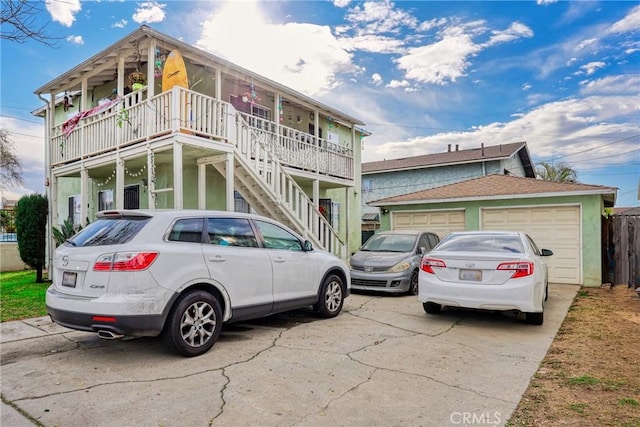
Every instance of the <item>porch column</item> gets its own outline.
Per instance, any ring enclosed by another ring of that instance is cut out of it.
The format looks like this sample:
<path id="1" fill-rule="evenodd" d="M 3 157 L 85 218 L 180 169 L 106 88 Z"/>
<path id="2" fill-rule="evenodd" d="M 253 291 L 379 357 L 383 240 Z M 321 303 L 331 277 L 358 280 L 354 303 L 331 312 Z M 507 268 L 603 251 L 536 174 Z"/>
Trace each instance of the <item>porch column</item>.
<path id="1" fill-rule="evenodd" d="M 155 82 L 155 59 L 156 43 L 155 39 L 150 39 L 149 44 L 148 50 L 147 67 L 147 101 L 154 96 Z"/>
<path id="2" fill-rule="evenodd" d="M 125 173 L 124 162 L 121 158 L 120 153 L 117 153 L 116 162 L 116 210 L 124 209 L 124 195 Z"/>
<path id="3" fill-rule="evenodd" d="M 86 222 L 88 207 L 88 203 L 90 199 L 89 190 L 89 175 L 88 171 L 84 165 L 82 165 L 80 173 L 81 175 L 80 189 L 81 209 L 80 213 L 81 217 L 80 220 L 80 224 L 84 227 L 86 226 Z"/>
<path id="4" fill-rule="evenodd" d="M 174 209 L 183 209 L 183 165 L 182 144 L 174 141 L 173 146 L 173 183 L 174 205 Z M 174 94 L 177 94 L 177 91 L 174 87 Z"/>
<path id="5" fill-rule="evenodd" d="M 44 165 L 45 167 L 45 193 L 49 202 L 49 215 L 47 215 L 47 236 L 45 249 L 46 267 L 51 270 L 53 253 L 55 246 L 52 231 L 53 224 L 57 224 L 58 215 L 57 214 L 57 187 L 54 183 L 54 178 L 51 172 L 51 130 L 53 126 L 54 118 L 54 109 L 51 107 L 55 105 L 55 98 L 54 94 L 49 94 L 49 102 L 39 94 L 39 98 L 46 102 L 46 111 L 44 119 L 45 141 L 46 140 Z"/>
<path id="6" fill-rule="evenodd" d="M 345 208 L 344 210 L 345 214 L 343 215 L 345 222 L 345 231 L 344 236 L 345 246 L 344 250 L 346 251 L 341 254 L 341 259 L 345 259 L 349 256 L 350 250 L 350 224 L 349 217 L 353 215 L 351 215 L 350 206 L 349 187 L 345 187 L 344 191 L 345 193 Z"/>
<path id="7" fill-rule="evenodd" d="M 118 59 L 117 72 L 117 93 L 119 97 L 125 96 L 124 95 L 124 84 L 125 62 L 125 57 L 121 55 Z"/>
<path id="8" fill-rule="evenodd" d="M 148 146 L 147 151 L 147 181 L 148 185 L 147 189 L 148 205 L 149 209 L 156 209 L 155 200 L 155 192 L 156 188 L 155 181 L 155 169 L 154 154 Z"/>
<path id="9" fill-rule="evenodd" d="M 88 94 L 87 96 L 88 88 L 88 80 L 87 78 L 83 78 L 81 82 L 81 103 L 79 111 L 85 111 L 89 109 Z"/>
<path id="10" fill-rule="evenodd" d="M 218 68 L 215 73 L 215 94 L 213 95 L 218 99 L 224 101 L 226 100 L 221 99 L 222 91 L 222 73 L 220 69 Z"/>
<path id="11" fill-rule="evenodd" d="M 226 188 L 226 210 L 231 212 L 235 211 L 234 194 L 234 158 L 233 153 L 227 153 L 225 162 L 226 164 L 225 170 Z"/>
<path id="12" fill-rule="evenodd" d="M 198 164 L 198 209 L 202 210 L 206 209 L 206 164 Z"/>

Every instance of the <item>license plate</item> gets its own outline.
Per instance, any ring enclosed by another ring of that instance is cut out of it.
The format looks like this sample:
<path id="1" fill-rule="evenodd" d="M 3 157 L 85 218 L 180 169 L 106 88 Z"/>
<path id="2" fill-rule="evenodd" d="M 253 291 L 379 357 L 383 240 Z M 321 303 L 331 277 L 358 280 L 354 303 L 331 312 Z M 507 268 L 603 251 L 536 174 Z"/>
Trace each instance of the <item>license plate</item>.
<path id="1" fill-rule="evenodd" d="M 62 286 L 71 287 L 75 287 L 76 285 L 77 273 L 75 272 L 70 272 L 67 271 L 63 272 L 62 282 Z"/>
<path id="2" fill-rule="evenodd" d="M 461 269 L 459 273 L 459 278 L 460 280 L 469 281 L 481 281 L 482 279 L 482 270 Z"/>

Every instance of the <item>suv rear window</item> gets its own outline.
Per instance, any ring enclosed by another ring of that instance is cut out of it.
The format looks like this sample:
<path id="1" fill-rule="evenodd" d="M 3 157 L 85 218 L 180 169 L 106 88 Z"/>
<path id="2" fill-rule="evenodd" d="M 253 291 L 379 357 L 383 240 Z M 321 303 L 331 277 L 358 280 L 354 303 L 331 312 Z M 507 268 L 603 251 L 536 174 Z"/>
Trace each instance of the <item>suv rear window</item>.
<path id="1" fill-rule="evenodd" d="M 120 217 L 118 218 L 105 218 L 97 220 L 66 241 L 66 244 L 79 247 L 86 246 L 96 246 L 120 244 L 127 243 L 146 225 L 151 218 L 149 217 Z"/>

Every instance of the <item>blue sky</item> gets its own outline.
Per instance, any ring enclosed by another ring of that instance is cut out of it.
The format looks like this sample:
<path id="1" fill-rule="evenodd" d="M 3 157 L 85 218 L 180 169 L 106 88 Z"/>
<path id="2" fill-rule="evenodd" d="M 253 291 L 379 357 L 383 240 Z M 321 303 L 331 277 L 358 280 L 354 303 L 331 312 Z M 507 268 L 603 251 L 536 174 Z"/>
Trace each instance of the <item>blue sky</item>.
<path id="1" fill-rule="evenodd" d="M 224 2 L 167 1 L 161 2 L 46 0 L 35 22 L 60 40 L 56 49 L 32 41 L 22 44 L 1 40 L 1 72 L 0 127 L 9 129 L 24 167 L 25 188 L 2 189 L 2 196 L 12 199 L 30 192 L 44 192 L 43 123 L 29 113 L 43 104 L 33 93 L 35 89 L 92 56 L 144 24 L 287 85 L 363 120 L 372 134 L 365 139 L 364 162 L 447 151 L 448 143 L 464 149 L 526 140 L 534 161 L 566 162 L 577 171 L 579 182 L 619 187 L 616 206 L 637 206 L 640 181 L 640 5 L 637 1 L 559 2 L 549 0 L 484 2 L 378 1 L 244 1 Z"/>

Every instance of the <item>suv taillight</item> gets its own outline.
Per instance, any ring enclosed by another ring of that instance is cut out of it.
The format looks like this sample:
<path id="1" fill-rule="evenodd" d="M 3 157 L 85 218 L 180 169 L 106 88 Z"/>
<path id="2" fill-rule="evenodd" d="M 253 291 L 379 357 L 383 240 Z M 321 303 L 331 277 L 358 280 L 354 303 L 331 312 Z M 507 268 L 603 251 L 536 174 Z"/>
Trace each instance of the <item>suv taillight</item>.
<path id="1" fill-rule="evenodd" d="M 446 268 L 446 265 L 444 261 L 436 259 L 430 258 L 423 258 L 422 261 L 421 266 L 421 270 L 431 274 L 435 274 L 433 267 L 444 268 Z"/>
<path id="2" fill-rule="evenodd" d="M 108 254 L 103 254 L 97 259 L 93 267 L 93 271 L 138 271 L 147 269 L 155 260 L 158 256 L 158 252 L 120 252 L 122 253 Z"/>
<path id="3" fill-rule="evenodd" d="M 521 262 L 515 261 L 513 262 L 508 262 L 502 263 L 498 265 L 497 270 L 513 270 L 514 272 L 511 278 L 515 278 L 524 277 L 534 274 L 534 266 L 533 262 Z"/>

